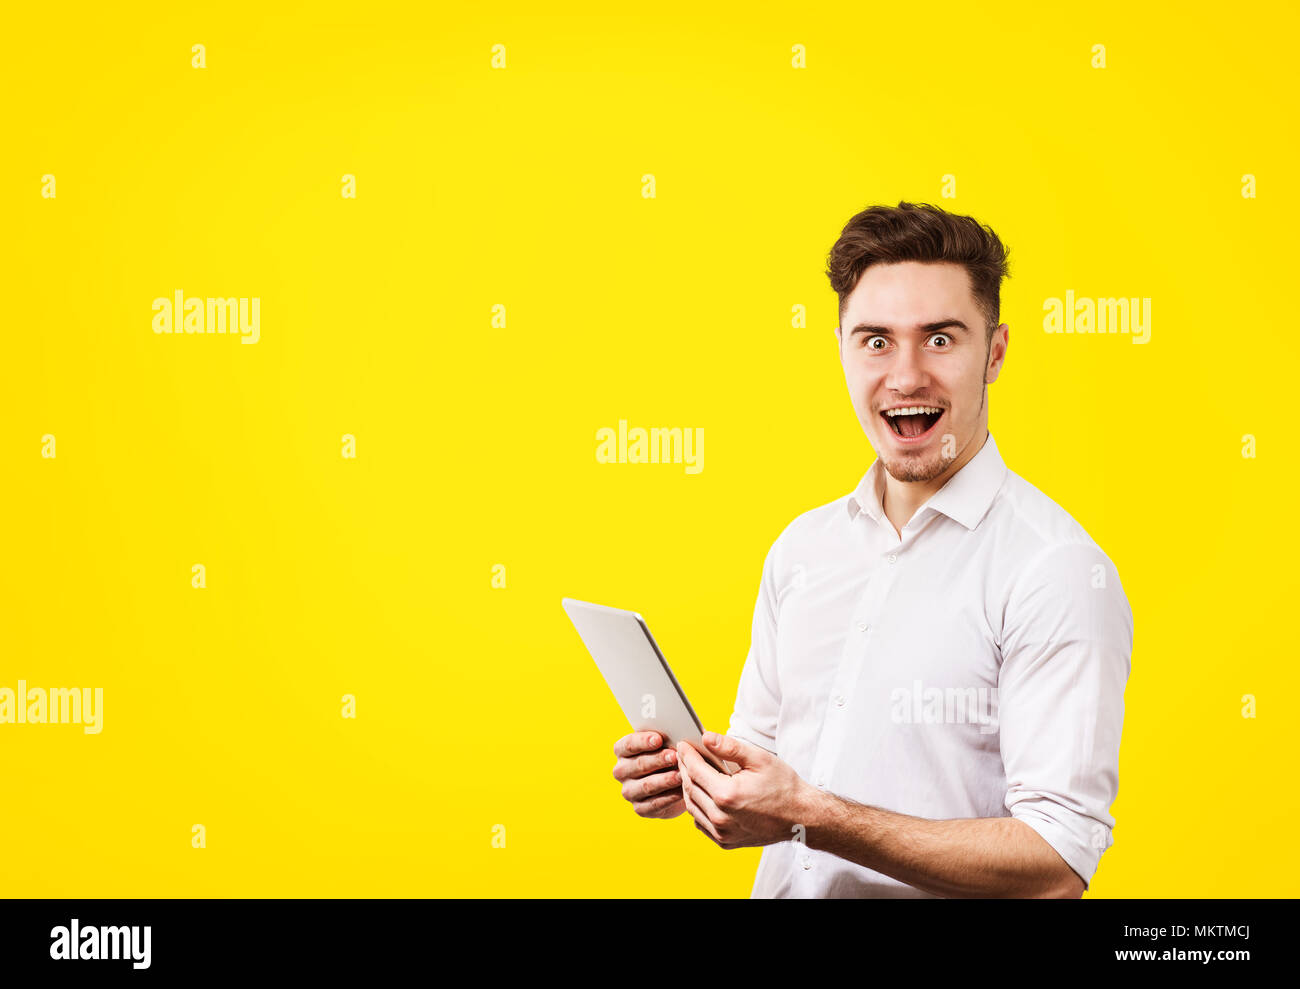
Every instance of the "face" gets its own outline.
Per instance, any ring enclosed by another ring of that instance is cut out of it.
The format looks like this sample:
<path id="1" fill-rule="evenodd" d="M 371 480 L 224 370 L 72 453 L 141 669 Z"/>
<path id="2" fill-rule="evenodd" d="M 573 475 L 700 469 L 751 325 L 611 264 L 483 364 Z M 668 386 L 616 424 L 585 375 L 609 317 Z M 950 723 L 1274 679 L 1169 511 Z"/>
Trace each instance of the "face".
<path id="1" fill-rule="evenodd" d="M 936 481 L 966 462 L 978 449 L 987 428 L 986 384 L 995 381 L 1005 355 L 1009 331 L 1005 323 L 997 328 L 990 344 L 986 344 L 986 322 L 978 310 L 967 271 L 958 264 L 906 262 L 874 265 L 865 270 L 848 299 L 842 324 L 836 331 L 845 378 L 854 408 L 870 442 L 889 474 L 900 482 Z M 908 436 L 897 433 L 883 411 L 900 406 L 938 409 L 938 415 L 919 416 L 900 426 Z"/>

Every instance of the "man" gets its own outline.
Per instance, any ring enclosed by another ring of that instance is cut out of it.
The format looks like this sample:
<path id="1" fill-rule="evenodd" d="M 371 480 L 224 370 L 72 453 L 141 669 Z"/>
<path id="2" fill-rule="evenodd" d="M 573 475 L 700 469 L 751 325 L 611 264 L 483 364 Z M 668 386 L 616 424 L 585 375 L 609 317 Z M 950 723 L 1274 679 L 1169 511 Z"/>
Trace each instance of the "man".
<path id="1" fill-rule="evenodd" d="M 1044 494 L 1005 467 L 988 428 L 987 385 L 996 380 L 1008 350 L 1009 327 L 999 323 L 999 290 L 1008 254 L 996 234 L 973 219 L 906 202 L 864 210 L 849 221 L 829 255 L 828 274 L 839 299 L 838 349 L 853 407 L 878 457 L 852 493 L 797 517 L 776 539 L 765 560 L 748 652 L 727 737 L 706 733 L 702 742 L 738 770 L 720 774 L 686 742 L 666 751 L 655 732 L 632 733 L 617 742 L 614 775 L 641 816 L 670 818 L 689 811 L 698 829 L 722 847 L 765 846 L 752 892 L 755 897 L 863 896 L 1080 897 L 1111 839 L 1125 686 L 1131 665 L 1132 615 L 1115 567 L 1084 529 Z"/>

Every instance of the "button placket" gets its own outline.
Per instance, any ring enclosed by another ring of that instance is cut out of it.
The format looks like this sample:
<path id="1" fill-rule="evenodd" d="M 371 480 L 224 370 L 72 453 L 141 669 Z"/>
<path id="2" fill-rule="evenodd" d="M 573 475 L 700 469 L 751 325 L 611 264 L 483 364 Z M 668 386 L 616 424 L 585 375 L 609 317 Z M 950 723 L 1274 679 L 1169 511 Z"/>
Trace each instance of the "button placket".
<path id="1" fill-rule="evenodd" d="M 813 774 L 819 787 L 825 787 L 834 769 L 852 713 L 849 701 L 854 695 L 864 663 L 868 661 L 868 640 L 878 621 L 898 571 L 891 566 L 878 567 L 864 589 L 854 610 L 849 632 L 846 636 L 838 668 L 832 681 L 813 763 Z"/>
<path id="2" fill-rule="evenodd" d="M 847 636 L 838 671 L 832 685 L 814 765 L 821 780 L 829 777 L 843 748 L 854 711 L 850 701 L 857 696 L 858 685 L 865 667 L 873 659 L 870 649 L 871 635 L 883 619 L 885 605 L 900 571 L 898 566 L 883 565 L 877 568 L 861 598 L 852 628 L 857 631 Z M 885 558 L 896 563 L 898 554 L 891 553 Z"/>

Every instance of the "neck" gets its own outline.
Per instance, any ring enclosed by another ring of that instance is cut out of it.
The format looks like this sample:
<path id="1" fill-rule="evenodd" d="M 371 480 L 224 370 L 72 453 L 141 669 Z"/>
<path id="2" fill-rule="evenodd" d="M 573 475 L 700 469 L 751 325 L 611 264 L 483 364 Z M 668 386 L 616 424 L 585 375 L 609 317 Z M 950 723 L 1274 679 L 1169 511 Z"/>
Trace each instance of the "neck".
<path id="1" fill-rule="evenodd" d="M 937 492 L 967 463 L 977 454 L 987 440 L 988 432 L 985 427 L 979 436 L 973 439 L 945 471 L 931 480 L 910 482 L 896 480 L 886 469 L 885 473 L 885 488 L 882 500 L 883 512 L 899 535 L 918 509 Z"/>

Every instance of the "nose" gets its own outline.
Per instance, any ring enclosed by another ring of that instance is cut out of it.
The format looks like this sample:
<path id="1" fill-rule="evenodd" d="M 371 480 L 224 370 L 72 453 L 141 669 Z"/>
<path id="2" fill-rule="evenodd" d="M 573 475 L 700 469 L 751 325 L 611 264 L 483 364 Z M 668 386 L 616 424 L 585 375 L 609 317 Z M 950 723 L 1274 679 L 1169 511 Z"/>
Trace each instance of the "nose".
<path id="1" fill-rule="evenodd" d="M 890 367 L 885 382 L 886 388 L 893 393 L 902 396 L 910 395 L 928 386 L 929 376 L 923 365 L 923 355 L 914 348 L 907 346 L 900 346 L 895 357 L 890 363 Z"/>

